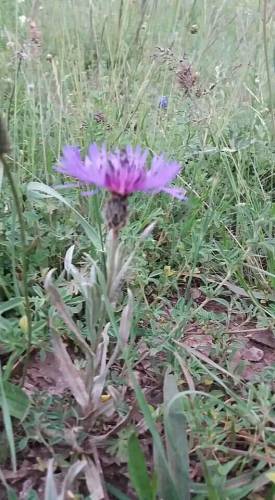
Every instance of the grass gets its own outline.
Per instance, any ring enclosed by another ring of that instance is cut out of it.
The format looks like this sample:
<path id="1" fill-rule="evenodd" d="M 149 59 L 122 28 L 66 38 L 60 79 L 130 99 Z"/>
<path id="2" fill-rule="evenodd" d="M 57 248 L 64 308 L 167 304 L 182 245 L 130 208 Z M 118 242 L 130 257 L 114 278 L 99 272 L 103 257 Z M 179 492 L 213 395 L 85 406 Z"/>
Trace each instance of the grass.
<path id="1" fill-rule="evenodd" d="M 130 222 L 122 231 L 122 240 L 129 253 L 135 247 L 138 235 L 152 222 L 157 222 L 153 233 L 136 253 L 127 281 L 136 299 L 129 348 L 111 372 L 109 383 L 116 388 L 128 387 L 117 414 L 122 418 L 133 405 L 148 430 L 138 431 L 141 450 L 132 433 L 138 422 L 132 417 L 103 446 L 85 450 L 88 436 L 69 395 L 53 396 L 46 382 L 40 394 L 31 389 L 31 405 L 26 404 L 24 393 L 13 394 L 9 384 L 19 384 L 28 343 L 28 324 L 25 317 L 20 231 L 14 203 L 6 177 L 2 180 L 0 204 L 0 307 L 1 403 L 3 407 L 1 477 L 9 495 L 19 495 L 27 477 L 17 481 L 8 473 L 12 462 L 22 472 L 24 455 L 32 471 L 40 469 L 40 477 L 46 477 L 47 461 L 52 457 L 77 498 L 89 498 L 83 477 L 83 463 L 76 465 L 80 449 L 96 463 L 97 474 L 91 469 L 95 483 L 101 481 L 100 462 L 111 498 L 134 498 L 133 489 L 140 492 L 138 480 L 154 496 L 161 473 L 174 480 L 171 453 L 156 435 L 165 433 L 165 403 L 151 394 L 162 395 L 165 369 L 173 371 L 181 399 L 179 411 L 185 418 L 188 439 L 192 498 L 271 498 L 274 493 L 274 368 L 263 346 L 267 366 L 251 381 L 243 377 L 246 361 L 235 358 L 245 340 L 243 330 L 274 331 L 275 304 L 274 199 L 274 69 L 272 59 L 272 2 L 199 0 L 144 1 L 114 0 L 109 2 L 70 0 L 36 2 L 1 0 L 0 55 L 1 71 L 0 88 L 3 115 L 8 119 L 12 153 L 6 158 L 17 185 L 24 217 L 28 263 L 27 278 L 32 317 L 32 353 L 40 353 L 41 364 L 51 347 L 48 319 L 53 317 L 59 332 L 67 335 L 63 322 L 54 315 L 43 286 L 46 271 L 55 267 L 62 298 L 84 335 L 88 335 L 82 294 L 73 292 L 63 273 L 65 251 L 75 243 L 75 262 L 81 265 L 87 252 L 96 263 L 102 262 L 105 230 L 101 215 L 104 193 L 85 200 L 76 190 L 61 191 L 54 197 L 33 183 L 58 184 L 60 180 L 53 169 L 64 143 L 79 144 L 84 150 L 90 142 L 106 143 L 108 147 L 140 144 L 153 154 L 161 152 L 185 166 L 177 183 L 188 191 L 188 201 L 184 204 L 163 195 L 148 197 L 138 194 L 130 199 Z M 196 90 L 187 93 L 178 85 L 176 74 L 182 58 L 197 72 Z M 210 347 L 203 352 L 183 342 L 191 336 L 207 335 Z M 42 479 L 32 481 L 26 499 L 39 498 Z M 125 367 L 134 372 L 148 402 L 143 401 L 138 384 L 126 378 Z M 80 355 L 70 335 L 68 343 L 76 366 L 80 363 Z M 134 465 L 144 471 L 143 452 L 148 471 L 140 478 L 133 477 Z M 164 94 L 170 99 L 167 111 L 158 108 L 158 100 Z M 118 329 L 119 309 L 112 318 L 111 337 Z M 127 445 L 132 453 L 129 459 L 131 480 L 127 479 Z M 100 419 L 95 432 L 102 435 L 106 431 Z M 152 459 L 152 442 L 162 458 Z M 39 468 L 32 457 L 33 449 L 38 450 Z M 53 471 L 48 469 L 49 487 L 54 484 Z M 35 20 L 33 28 L 22 16 Z M 139 406 L 133 403 L 134 386 Z M 95 113 L 103 113 L 104 119 L 95 119 Z M 32 354 L 28 362 L 33 370 Z"/>

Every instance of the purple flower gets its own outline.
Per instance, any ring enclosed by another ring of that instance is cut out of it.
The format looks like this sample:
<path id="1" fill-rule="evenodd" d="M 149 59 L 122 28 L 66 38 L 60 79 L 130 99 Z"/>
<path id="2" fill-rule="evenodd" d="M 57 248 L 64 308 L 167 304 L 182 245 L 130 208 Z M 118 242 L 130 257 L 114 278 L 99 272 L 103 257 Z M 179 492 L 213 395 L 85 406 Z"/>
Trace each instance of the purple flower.
<path id="1" fill-rule="evenodd" d="M 108 152 L 104 146 L 100 148 L 95 143 L 89 146 L 88 154 L 84 160 L 82 159 L 78 148 L 71 146 L 64 147 L 63 154 L 59 164 L 56 168 L 57 171 L 69 176 L 77 179 L 82 184 L 91 184 L 100 188 L 104 188 L 114 194 L 122 197 L 126 197 L 137 191 L 141 191 L 152 194 L 160 192 L 165 192 L 170 195 L 178 198 L 182 200 L 186 199 L 186 193 L 184 189 L 169 187 L 170 183 L 179 173 L 181 166 L 174 162 L 167 162 L 163 156 L 153 156 L 150 170 L 146 166 L 147 151 L 143 151 L 138 145 L 135 149 L 128 145 L 125 149 Z M 81 193 L 87 195 L 93 195 L 94 191 Z"/>
<path id="2" fill-rule="evenodd" d="M 168 106 L 168 97 L 166 96 L 162 96 L 161 98 L 160 96 L 159 103 L 159 108 L 164 109 L 166 110 Z"/>

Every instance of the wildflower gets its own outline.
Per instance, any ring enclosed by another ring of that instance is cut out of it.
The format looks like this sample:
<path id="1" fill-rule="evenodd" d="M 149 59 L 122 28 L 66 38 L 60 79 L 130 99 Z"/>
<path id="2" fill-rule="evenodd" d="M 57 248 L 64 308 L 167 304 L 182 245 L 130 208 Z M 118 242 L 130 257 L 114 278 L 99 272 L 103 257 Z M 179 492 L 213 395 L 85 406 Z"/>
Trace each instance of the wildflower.
<path id="1" fill-rule="evenodd" d="M 36 22 L 33 20 L 32 19 L 29 23 L 30 38 L 32 43 L 38 46 L 42 45 L 41 44 L 41 33 L 37 26 Z"/>
<path id="2" fill-rule="evenodd" d="M 89 146 L 88 154 L 84 160 L 81 157 L 79 148 L 72 146 L 66 146 L 63 151 L 63 156 L 60 161 L 59 165 L 55 167 L 57 171 L 74 178 L 78 179 L 79 185 L 84 184 L 91 184 L 100 188 L 104 188 L 112 194 L 105 209 L 105 217 L 109 228 L 117 230 L 125 225 L 127 218 L 127 197 L 134 193 L 139 191 L 151 194 L 162 192 L 166 193 L 181 200 L 186 200 L 186 193 L 184 189 L 169 187 L 170 183 L 179 173 L 181 166 L 175 162 L 167 162 L 163 156 L 153 156 L 150 170 L 146 168 L 147 151 L 143 151 L 138 145 L 135 149 L 128 145 L 125 149 L 108 152 L 104 146 L 100 148 L 95 144 Z M 93 195 L 95 190 L 91 191 L 81 192 L 85 196 Z"/>
<path id="3" fill-rule="evenodd" d="M 138 191 L 154 194 L 160 192 L 165 192 L 170 195 L 182 200 L 186 198 L 186 192 L 182 189 L 169 187 L 170 182 L 176 177 L 182 167 L 175 162 L 167 162 L 162 155 L 153 157 L 150 170 L 146 168 L 146 164 L 147 152 L 142 150 L 138 145 L 135 149 L 128 145 L 125 149 L 107 152 L 104 146 L 100 148 L 94 143 L 89 148 L 88 154 L 84 160 L 81 158 L 80 151 L 77 147 L 71 146 L 66 146 L 63 151 L 63 156 L 56 170 L 64 174 L 77 179 L 82 183 L 87 184 L 93 184 L 98 187 L 107 189 L 110 192 L 119 196 L 126 197 Z M 84 192 L 83 194 L 88 196 L 94 192 Z"/>
<path id="4" fill-rule="evenodd" d="M 14 49 L 15 45 L 16 44 L 12 41 L 8 41 L 6 45 L 6 48 L 9 49 Z"/>
<path id="5" fill-rule="evenodd" d="M 25 15 L 21 15 L 20 17 L 19 15 L 19 21 L 22 27 L 26 22 L 27 18 Z"/>
<path id="6" fill-rule="evenodd" d="M 168 106 L 168 97 L 166 96 L 162 96 L 159 101 L 159 108 L 164 109 L 166 110 Z"/>
<path id="7" fill-rule="evenodd" d="M 27 84 L 27 90 L 28 94 L 30 94 L 34 91 L 35 87 L 34 83 L 31 83 Z"/>
<path id="8" fill-rule="evenodd" d="M 196 34 L 198 32 L 198 28 L 199 29 L 197 24 L 193 24 L 190 29 L 190 33 L 192 34 Z"/>

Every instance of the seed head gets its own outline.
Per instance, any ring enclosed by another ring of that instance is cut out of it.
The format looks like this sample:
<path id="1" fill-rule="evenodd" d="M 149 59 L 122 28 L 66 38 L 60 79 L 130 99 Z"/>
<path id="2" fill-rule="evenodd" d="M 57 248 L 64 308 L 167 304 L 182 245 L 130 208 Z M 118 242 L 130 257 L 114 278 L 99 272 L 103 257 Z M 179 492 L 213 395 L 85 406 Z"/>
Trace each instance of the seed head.
<path id="1" fill-rule="evenodd" d="M 197 75 L 193 70 L 192 66 L 189 64 L 182 64 L 178 72 L 177 73 L 177 79 L 178 83 L 180 86 L 185 92 L 186 93 L 190 93 L 194 87 L 197 81 Z"/>

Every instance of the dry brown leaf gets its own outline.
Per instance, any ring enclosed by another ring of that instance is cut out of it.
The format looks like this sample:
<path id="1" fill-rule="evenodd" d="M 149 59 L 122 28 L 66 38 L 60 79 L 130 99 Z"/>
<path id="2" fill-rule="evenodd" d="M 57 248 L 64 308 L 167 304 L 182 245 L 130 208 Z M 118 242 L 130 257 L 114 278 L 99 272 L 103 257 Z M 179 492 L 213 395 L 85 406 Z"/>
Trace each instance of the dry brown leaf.
<path id="1" fill-rule="evenodd" d="M 253 346 L 254 347 L 246 348 L 242 349 L 241 354 L 241 358 L 245 360 L 253 362 L 257 362 L 263 359 L 264 355 L 264 351 L 258 348 Z"/>
<path id="2" fill-rule="evenodd" d="M 119 329 L 119 338 L 121 343 L 123 347 L 127 345 L 130 333 L 133 315 L 133 297 L 132 293 L 129 288 L 128 291 L 128 302 L 122 312 Z"/>
<path id="3" fill-rule="evenodd" d="M 192 289 L 191 287 L 190 294 L 193 300 L 195 300 L 199 299 L 202 295 L 202 293 L 200 289 L 196 287 L 193 287 Z"/>
<path id="4" fill-rule="evenodd" d="M 104 500 L 105 496 L 103 486 L 101 480 L 101 471 L 97 468 L 95 464 L 91 459 L 87 458 L 87 464 L 85 468 L 85 476 L 87 487 L 91 496 L 92 500 Z"/>
<path id="5" fill-rule="evenodd" d="M 30 395 L 38 391 L 46 391 L 50 394 L 55 395 L 63 395 L 69 387 L 59 368 L 57 360 L 53 353 L 47 352 L 44 358 L 42 359 L 38 352 L 29 361 L 27 373 L 25 378 L 24 387 L 25 392 Z"/>
<path id="6" fill-rule="evenodd" d="M 74 333 L 76 342 L 85 354 L 85 355 L 93 358 L 94 354 L 90 347 L 84 339 L 80 331 L 74 321 L 70 313 L 69 309 L 64 302 L 58 290 L 54 284 L 53 285 L 52 276 L 54 271 L 52 268 L 47 274 L 44 285 L 45 289 L 49 296 L 51 302 L 60 316 L 68 327 Z"/>
<path id="7" fill-rule="evenodd" d="M 188 336 L 187 336 L 183 343 L 186 346 L 190 347 L 195 348 L 201 352 L 202 352 L 208 355 L 213 345 L 213 340 L 212 336 L 208 335 L 190 335 Z"/>
<path id="8" fill-rule="evenodd" d="M 264 330 L 260 331 L 260 329 L 258 332 L 254 332 L 246 337 L 248 338 L 255 341 L 256 342 L 269 347 L 275 349 L 275 337 L 274 333 L 270 330 Z"/>
<path id="9" fill-rule="evenodd" d="M 66 348 L 59 335 L 52 331 L 52 341 L 54 349 L 54 353 L 60 366 L 60 369 L 73 395 L 83 411 L 86 411 L 89 405 L 90 399 L 83 380 L 80 373 L 76 368 L 71 359 L 66 349 Z"/>

